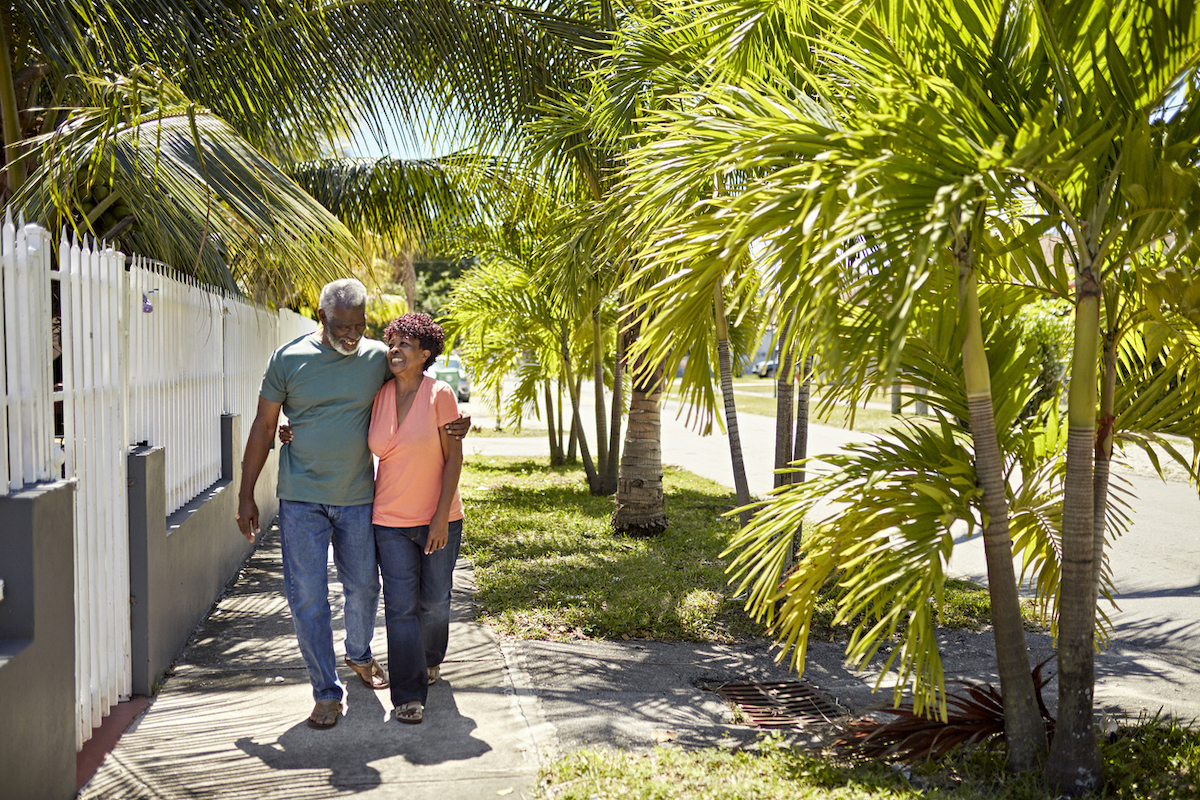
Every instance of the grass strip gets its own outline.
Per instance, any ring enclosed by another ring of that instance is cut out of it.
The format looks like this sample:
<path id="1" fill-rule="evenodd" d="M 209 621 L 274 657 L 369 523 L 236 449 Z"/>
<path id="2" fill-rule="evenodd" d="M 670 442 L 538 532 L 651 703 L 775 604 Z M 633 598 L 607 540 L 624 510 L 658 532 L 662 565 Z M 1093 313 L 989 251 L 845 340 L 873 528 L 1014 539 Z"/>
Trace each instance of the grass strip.
<path id="1" fill-rule="evenodd" d="M 764 631 L 744 613 L 742 599 L 732 597 L 721 554 L 735 530 L 735 523 L 721 515 L 734 509 L 737 500 L 729 489 L 685 471 L 667 468 L 664 473 L 667 514 L 672 524 L 664 534 L 647 540 L 614 534 L 611 528 L 612 498 L 590 496 L 582 470 L 576 466 L 551 467 L 546 458 L 476 457 L 467 458 L 460 483 L 468 520 L 462 551 L 474 564 L 477 587 L 475 598 L 483 619 L 509 637 L 553 640 L 642 638 L 707 642 L 732 642 Z M 940 620 L 942 627 L 977 630 L 989 622 L 990 606 L 986 590 L 970 582 L 949 580 Z M 828 629 L 835 612 L 834 587 L 829 587 L 813 618 L 817 634 L 835 640 L 848 635 L 849 628 Z"/>
<path id="2" fill-rule="evenodd" d="M 785 798 L 800 800 L 896 800 L 921 797 L 948 800 L 1045 800 L 1052 797 L 1038 773 L 1015 775 L 1006 772 L 1002 748 L 979 748 L 911 766 L 849 760 L 844 757 L 786 745 L 779 736 L 765 735 L 752 749 L 658 747 L 652 750 L 621 750 L 594 748 L 576 751 L 543 768 L 537 796 L 543 800 L 590 800 L 594 798 L 625 798 L 632 800 L 751 800 Z M 1200 728 L 1156 717 L 1137 719 L 1119 727 L 1101 741 L 1106 786 L 1092 797 L 1108 800 L 1182 800 L 1200 797 Z"/>

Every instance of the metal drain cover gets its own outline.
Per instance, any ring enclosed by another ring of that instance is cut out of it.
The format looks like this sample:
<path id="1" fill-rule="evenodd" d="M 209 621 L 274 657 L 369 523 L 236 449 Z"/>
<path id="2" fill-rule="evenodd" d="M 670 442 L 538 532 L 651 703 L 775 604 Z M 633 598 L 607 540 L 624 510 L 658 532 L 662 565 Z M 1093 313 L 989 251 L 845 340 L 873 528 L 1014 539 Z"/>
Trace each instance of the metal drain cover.
<path id="1" fill-rule="evenodd" d="M 740 709 L 755 727 L 773 728 L 788 727 L 800 727 L 806 724 L 819 724 L 829 722 L 846 713 L 833 702 L 819 693 L 805 681 L 791 680 L 776 682 L 741 682 L 720 684 L 712 687 L 720 696 Z"/>

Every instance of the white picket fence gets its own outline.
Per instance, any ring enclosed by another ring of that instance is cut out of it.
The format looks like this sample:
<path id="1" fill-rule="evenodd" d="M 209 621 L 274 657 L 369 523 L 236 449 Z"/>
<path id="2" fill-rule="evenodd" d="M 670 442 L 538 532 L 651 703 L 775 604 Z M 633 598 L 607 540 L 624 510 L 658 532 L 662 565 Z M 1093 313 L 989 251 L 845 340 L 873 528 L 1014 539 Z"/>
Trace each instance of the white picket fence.
<path id="1" fill-rule="evenodd" d="M 276 313 L 206 289 L 163 266 L 137 258 L 128 270 L 123 253 L 61 236 L 58 249 L 58 270 L 54 270 L 50 234 L 35 225 L 16 224 L 6 215 L 0 239 L 0 352 L 3 356 L 4 392 L 0 428 L 4 441 L 0 495 L 58 477 L 75 479 L 77 744 L 81 747 L 109 709 L 131 691 L 127 482 L 126 457 L 132 445 L 164 446 L 168 515 L 221 478 L 220 414 L 241 413 L 244 427 L 254 418 L 260 379 L 270 353 L 278 345 L 315 328 L 314 322 L 291 312 Z M 54 317 L 61 318 L 62 389 L 54 392 Z M 61 451 L 55 445 L 55 401 L 62 401 Z M 264 519 L 274 515 L 274 509 L 262 508 Z"/>
<path id="2" fill-rule="evenodd" d="M 59 245 L 59 290 L 62 328 L 62 389 L 65 463 L 62 477 L 76 480 L 75 531 L 77 745 L 81 746 L 111 707 L 129 696 L 131 684 L 126 436 L 127 422 L 127 277 L 121 252 L 68 241 L 64 233 Z"/>
<path id="3" fill-rule="evenodd" d="M 4 362 L 4 387 L 0 417 L 0 435 L 5 440 L 0 456 L 1 496 L 33 483 L 50 479 L 52 474 L 52 447 L 54 438 L 52 355 L 51 298 L 49 282 L 38 278 L 51 254 L 49 234 L 37 226 L 15 225 L 7 215 L 0 239 L 0 286 L 4 296 L 0 307 L 0 357 Z"/>

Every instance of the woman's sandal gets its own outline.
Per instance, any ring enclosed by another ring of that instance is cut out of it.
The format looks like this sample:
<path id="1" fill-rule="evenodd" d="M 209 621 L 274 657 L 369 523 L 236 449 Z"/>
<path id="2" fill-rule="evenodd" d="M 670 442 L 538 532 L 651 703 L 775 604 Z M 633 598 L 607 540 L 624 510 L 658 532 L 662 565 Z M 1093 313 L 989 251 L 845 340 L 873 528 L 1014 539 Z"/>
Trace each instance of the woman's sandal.
<path id="1" fill-rule="evenodd" d="M 418 701 L 410 701 L 400 706 L 395 708 L 393 715 L 397 721 L 407 724 L 418 724 L 422 722 L 423 714 L 423 705 Z"/>
<path id="2" fill-rule="evenodd" d="M 427 667 L 427 684 L 432 685 L 440 678 L 440 666 Z"/>
<path id="3" fill-rule="evenodd" d="M 369 664 L 362 665 L 356 664 L 346 657 L 344 661 L 360 678 L 367 687 L 376 690 L 388 688 L 390 684 L 385 672 L 374 658 Z"/>
<path id="4" fill-rule="evenodd" d="M 341 702 L 336 700 L 317 701 L 306 723 L 308 727 L 319 730 L 326 730 L 335 726 L 341 714 L 342 708 Z"/>

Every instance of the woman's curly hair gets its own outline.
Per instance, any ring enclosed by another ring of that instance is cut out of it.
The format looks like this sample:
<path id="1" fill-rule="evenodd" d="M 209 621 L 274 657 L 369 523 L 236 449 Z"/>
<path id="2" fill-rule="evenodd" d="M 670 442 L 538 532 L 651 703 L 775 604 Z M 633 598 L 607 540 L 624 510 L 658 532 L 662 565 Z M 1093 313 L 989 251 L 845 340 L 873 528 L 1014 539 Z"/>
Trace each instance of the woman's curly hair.
<path id="1" fill-rule="evenodd" d="M 444 343 L 444 331 L 427 313 L 415 312 L 400 316 L 388 323 L 383 334 L 384 341 L 389 344 L 394 336 L 409 337 L 418 340 L 421 349 L 431 352 L 422 369 L 427 369 L 443 351 Z"/>

